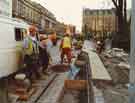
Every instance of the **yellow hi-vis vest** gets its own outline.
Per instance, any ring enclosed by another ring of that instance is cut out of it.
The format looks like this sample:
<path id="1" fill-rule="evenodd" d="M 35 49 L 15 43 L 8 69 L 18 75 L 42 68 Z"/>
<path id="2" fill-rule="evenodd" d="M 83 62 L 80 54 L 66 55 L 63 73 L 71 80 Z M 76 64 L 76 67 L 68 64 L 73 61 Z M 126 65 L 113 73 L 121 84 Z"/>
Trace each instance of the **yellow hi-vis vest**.
<path id="1" fill-rule="evenodd" d="M 33 46 L 32 41 L 29 37 L 28 39 L 28 48 L 26 48 L 24 49 L 25 53 L 25 54 L 30 55 L 34 54 L 33 53 Z"/>
<path id="2" fill-rule="evenodd" d="M 71 48 L 71 41 L 69 37 L 64 37 L 63 41 L 63 45 L 62 48 Z"/>
<path id="3" fill-rule="evenodd" d="M 31 38 L 29 36 L 28 38 L 28 48 L 26 48 L 24 49 L 25 53 L 25 54 L 30 55 L 34 54 L 32 53 L 38 54 L 39 53 L 37 44 L 36 43 L 34 47 L 33 42 Z"/>

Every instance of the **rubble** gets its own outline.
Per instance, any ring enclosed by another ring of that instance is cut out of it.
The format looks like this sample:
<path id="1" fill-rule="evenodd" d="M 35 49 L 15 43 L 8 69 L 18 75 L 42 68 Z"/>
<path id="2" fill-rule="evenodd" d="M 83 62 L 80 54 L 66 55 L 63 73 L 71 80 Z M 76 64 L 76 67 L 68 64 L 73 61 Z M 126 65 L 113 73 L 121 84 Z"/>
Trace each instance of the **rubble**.
<path id="1" fill-rule="evenodd" d="M 113 80 L 113 81 L 112 85 L 110 85 L 104 84 L 104 89 L 102 88 L 103 93 L 105 101 L 105 103 L 128 103 L 128 90 L 127 85 L 129 82 L 129 72 L 130 68 L 129 61 L 129 54 L 127 53 L 122 49 L 117 48 L 113 48 L 113 49 L 103 52 L 100 56 L 104 64 L 107 69 L 107 70 L 111 76 Z"/>
<path id="2" fill-rule="evenodd" d="M 104 103 L 128 103 L 128 95 L 125 94 L 125 93 L 115 90 L 111 89 L 113 88 L 109 88 L 105 90 L 103 90 L 104 97 L 106 102 Z"/>
<path id="3" fill-rule="evenodd" d="M 115 57 L 118 58 L 122 58 L 124 61 L 126 57 L 127 58 L 129 56 L 128 53 L 127 53 L 122 49 L 114 48 L 112 49 L 107 51 L 106 50 L 104 54 L 109 58 Z"/>
<path id="4" fill-rule="evenodd" d="M 121 62 L 117 65 L 120 67 L 126 69 L 130 69 L 130 65 L 127 63 Z"/>

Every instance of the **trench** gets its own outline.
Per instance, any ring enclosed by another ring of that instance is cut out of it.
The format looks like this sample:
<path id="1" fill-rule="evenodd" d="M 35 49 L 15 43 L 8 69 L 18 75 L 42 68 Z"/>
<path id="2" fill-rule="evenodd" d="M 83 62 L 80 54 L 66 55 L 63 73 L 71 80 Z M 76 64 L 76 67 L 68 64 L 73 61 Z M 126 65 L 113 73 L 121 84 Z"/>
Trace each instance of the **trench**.
<path id="1" fill-rule="evenodd" d="M 80 67 L 80 71 L 75 79 L 76 80 L 86 80 L 87 82 L 87 88 L 84 90 L 71 90 L 65 89 L 63 90 L 63 94 L 60 99 L 59 102 L 60 103 L 94 103 L 94 97 L 93 88 L 93 84 L 91 78 L 91 72 L 90 68 L 89 59 L 87 54 L 83 52 L 82 51 L 78 57 L 78 60 L 84 61 L 86 62 L 84 66 Z"/>

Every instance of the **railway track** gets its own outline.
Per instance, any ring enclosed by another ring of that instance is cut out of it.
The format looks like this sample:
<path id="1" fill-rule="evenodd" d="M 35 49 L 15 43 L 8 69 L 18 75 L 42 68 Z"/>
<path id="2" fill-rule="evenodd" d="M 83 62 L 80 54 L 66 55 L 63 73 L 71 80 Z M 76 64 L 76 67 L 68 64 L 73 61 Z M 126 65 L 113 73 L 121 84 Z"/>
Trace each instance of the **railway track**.
<path id="1" fill-rule="evenodd" d="M 57 101 L 59 101 L 61 94 L 62 96 L 64 85 L 64 81 L 66 77 L 67 79 L 68 74 L 67 71 L 66 73 L 55 74 L 51 74 L 51 78 L 50 76 L 49 79 L 44 81 L 42 81 L 41 85 L 39 84 L 40 86 L 36 89 L 38 89 L 38 91 L 32 95 L 30 99 L 26 102 L 21 101 L 15 102 L 18 103 L 57 103 Z"/>
<path id="2" fill-rule="evenodd" d="M 37 99 L 32 103 L 41 103 L 44 102 L 40 99 L 43 98 L 43 96 L 50 87 L 55 81 L 58 75 L 54 75 L 54 76 L 48 83 L 41 93 L 42 94 L 38 95 Z M 44 97 L 44 98 L 45 98 L 46 97 Z"/>
<path id="3" fill-rule="evenodd" d="M 64 91 L 64 82 L 66 77 L 67 79 L 68 73 L 60 73 L 62 74 L 58 74 L 57 76 L 53 81 L 48 87 L 48 88 L 44 90 L 42 94 L 35 103 L 57 103 L 59 100 Z"/>
<path id="4" fill-rule="evenodd" d="M 42 80 L 37 83 L 37 91 L 30 97 L 28 101 L 18 101 L 15 103 L 38 103 L 38 102 L 44 93 L 45 91 L 46 93 L 46 91 L 55 80 L 56 79 L 58 75 L 54 73 L 52 75 L 51 73 L 51 77 L 50 75 L 47 80 Z"/>
<path id="5" fill-rule="evenodd" d="M 82 60 L 86 62 L 85 66 L 83 67 L 84 69 L 85 70 L 83 74 L 84 74 L 85 79 L 87 82 L 87 90 L 86 91 L 87 99 L 86 103 L 94 103 L 94 95 L 93 86 L 94 88 L 93 84 L 91 72 L 91 67 L 89 63 L 91 63 L 88 61 L 90 61 L 87 53 L 83 52 L 82 52 L 80 60 Z M 82 102 L 83 102 L 83 101 L 82 100 Z"/>

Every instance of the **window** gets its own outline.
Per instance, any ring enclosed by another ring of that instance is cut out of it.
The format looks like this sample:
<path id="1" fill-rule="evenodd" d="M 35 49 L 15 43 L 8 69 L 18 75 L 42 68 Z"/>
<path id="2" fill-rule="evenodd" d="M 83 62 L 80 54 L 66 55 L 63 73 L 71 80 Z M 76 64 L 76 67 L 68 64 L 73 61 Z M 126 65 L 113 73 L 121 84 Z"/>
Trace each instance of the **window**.
<path id="1" fill-rule="evenodd" d="M 21 28 L 15 28 L 15 40 L 18 41 L 22 41 L 26 32 L 26 30 Z"/>
<path id="2" fill-rule="evenodd" d="M 93 15 L 93 12 L 91 10 L 90 15 Z"/>
<path id="3" fill-rule="evenodd" d="M 21 4 L 18 0 L 18 15 L 21 15 Z"/>
<path id="4" fill-rule="evenodd" d="M 100 15 L 103 15 L 103 11 L 98 11 L 99 16 Z"/>
<path id="5" fill-rule="evenodd" d="M 112 15 L 112 13 L 109 9 L 108 11 L 108 14 L 111 15 Z"/>

